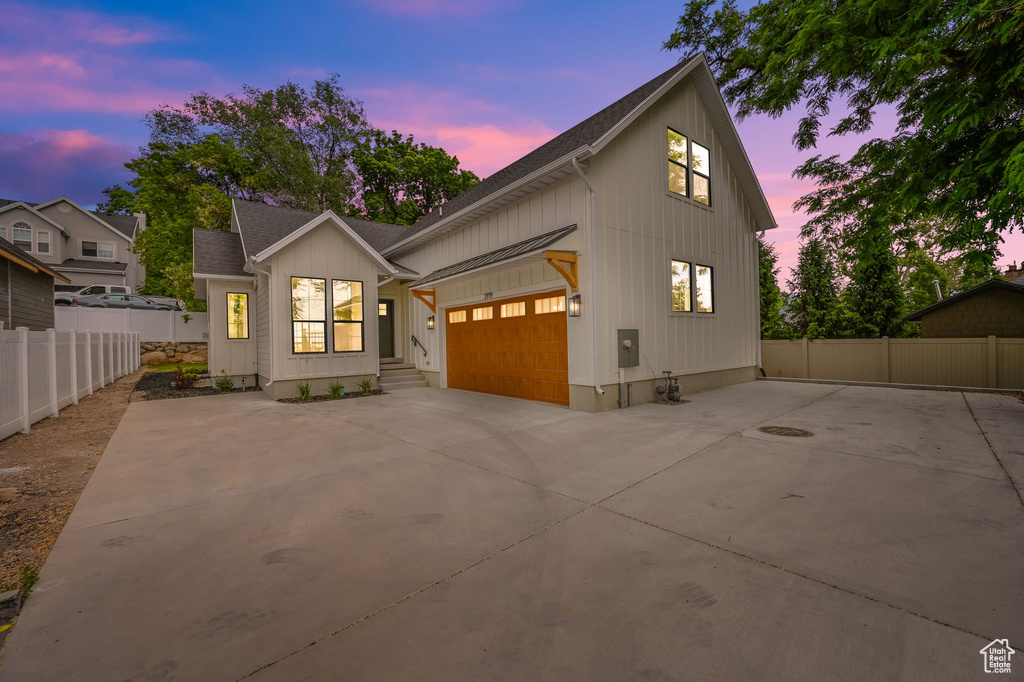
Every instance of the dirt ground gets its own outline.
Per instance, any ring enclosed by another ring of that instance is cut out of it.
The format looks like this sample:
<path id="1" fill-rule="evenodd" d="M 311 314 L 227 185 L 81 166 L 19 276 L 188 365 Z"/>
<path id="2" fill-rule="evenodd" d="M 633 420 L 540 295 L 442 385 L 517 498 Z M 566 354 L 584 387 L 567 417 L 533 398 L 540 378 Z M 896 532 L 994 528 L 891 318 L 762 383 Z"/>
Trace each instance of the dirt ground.
<path id="1" fill-rule="evenodd" d="M 72 405 L 65 407 L 57 418 L 48 418 L 33 424 L 30 434 L 15 434 L 0 442 L 0 585 L 10 589 L 19 586 L 25 565 L 40 569 L 90 477 L 129 404 L 129 395 L 145 369 L 118 379 L 112 384 Z"/>

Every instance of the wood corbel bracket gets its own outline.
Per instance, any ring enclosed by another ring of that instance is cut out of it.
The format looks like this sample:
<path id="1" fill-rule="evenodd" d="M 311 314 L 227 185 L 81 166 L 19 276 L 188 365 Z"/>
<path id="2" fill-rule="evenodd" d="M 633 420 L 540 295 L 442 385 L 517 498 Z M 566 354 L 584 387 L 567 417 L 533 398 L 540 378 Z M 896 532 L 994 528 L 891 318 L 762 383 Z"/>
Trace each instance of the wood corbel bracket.
<path id="1" fill-rule="evenodd" d="M 410 293 L 417 299 L 421 301 L 429 308 L 432 313 L 436 314 L 436 294 L 434 290 L 421 290 L 410 290 Z"/>
<path id="2" fill-rule="evenodd" d="M 567 252 L 551 250 L 546 250 L 543 255 L 548 264 L 556 270 L 566 281 L 570 286 L 572 292 L 577 294 L 579 287 L 578 264 L 578 258 L 577 254 Z"/>

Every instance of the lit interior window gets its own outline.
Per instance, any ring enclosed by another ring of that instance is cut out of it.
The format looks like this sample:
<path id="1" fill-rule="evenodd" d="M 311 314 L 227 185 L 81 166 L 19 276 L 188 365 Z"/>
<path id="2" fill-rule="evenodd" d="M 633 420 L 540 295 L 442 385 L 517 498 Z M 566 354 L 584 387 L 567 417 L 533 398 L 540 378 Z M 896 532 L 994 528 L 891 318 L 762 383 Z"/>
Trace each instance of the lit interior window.
<path id="1" fill-rule="evenodd" d="M 673 260 L 671 261 L 672 273 L 672 311 L 692 312 L 691 291 L 691 263 Z"/>
<path id="2" fill-rule="evenodd" d="M 448 314 L 448 323 L 455 323 L 466 322 L 467 318 L 466 311 L 464 310 L 457 311 L 450 311 Z"/>
<path id="3" fill-rule="evenodd" d="M 713 288 L 713 267 L 707 266 L 697 264 L 695 268 L 696 272 L 695 285 L 695 292 L 696 308 L 698 313 L 714 313 L 713 303 L 714 301 Z"/>
<path id="4" fill-rule="evenodd" d="M 553 297 L 540 299 L 535 300 L 535 314 L 542 314 L 558 312 L 564 312 L 566 309 L 566 297 L 563 295 Z"/>
<path id="5" fill-rule="evenodd" d="M 473 321 L 488 320 L 493 318 L 493 306 L 488 306 L 486 307 L 473 308 Z"/>
<path id="6" fill-rule="evenodd" d="M 518 301 L 520 302 L 505 303 L 500 306 L 500 317 L 504 318 L 511 317 L 525 316 L 526 312 L 526 305 L 525 301 Z"/>
<path id="7" fill-rule="evenodd" d="M 248 294 L 242 293 L 227 293 L 227 325 L 228 323 L 227 336 L 230 339 L 248 339 Z"/>

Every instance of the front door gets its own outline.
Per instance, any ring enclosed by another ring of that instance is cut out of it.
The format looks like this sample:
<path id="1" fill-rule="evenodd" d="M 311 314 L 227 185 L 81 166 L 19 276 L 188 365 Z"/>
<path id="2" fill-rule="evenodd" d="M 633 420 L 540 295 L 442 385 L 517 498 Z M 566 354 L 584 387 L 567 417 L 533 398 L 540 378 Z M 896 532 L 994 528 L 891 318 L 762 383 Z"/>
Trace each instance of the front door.
<path id="1" fill-rule="evenodd" d="M 379 357 L 384 358 L 393 358 L 395 349 L 394 334 L 394 300 L 379 299 L 378 306 L 379 336 Z"/>

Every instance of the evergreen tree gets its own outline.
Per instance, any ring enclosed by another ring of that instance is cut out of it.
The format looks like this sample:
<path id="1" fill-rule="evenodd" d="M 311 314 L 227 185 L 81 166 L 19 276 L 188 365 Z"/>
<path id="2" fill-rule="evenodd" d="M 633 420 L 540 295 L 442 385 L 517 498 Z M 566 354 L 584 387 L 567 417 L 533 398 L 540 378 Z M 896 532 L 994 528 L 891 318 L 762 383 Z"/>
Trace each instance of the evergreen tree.
<path id="1" fill-rule="evenodd" d="M 783 300 L 777 281 L 779 270 L 777 265 L 778 254 L 773 245 L 765 242 L 763 236 L 758 236 L 757 240 L 759 259 L 759 275 L 761 339 L 778 339 L 783 338 L 784 326 L 781 311 Z"/>
<path id="2" fill-rule="evenodd" d="M 821 238 L 808 238 L 799 251 L 797 266 L 787 284 L 794 297 L 791 302 L 793 332 L 796 337 L 805 337 L 810 339 L 831 338 L 835 336 L 840 313 L 839 291 L 835 258 Z"/>
<path id="3" fill-rule="evenodd" d="M 858 231 L 858 241 L 845 299 L 852 315 L 852 329 L 844 330 L 852 332 L 854 338 L 900 337 L 904 335 L 905 324 L 901 320 L 906 311 L 906 300 L 899 276 L 899 262 L 893 251 L 892 232 L 886 227 L 868 226 Z"/>

